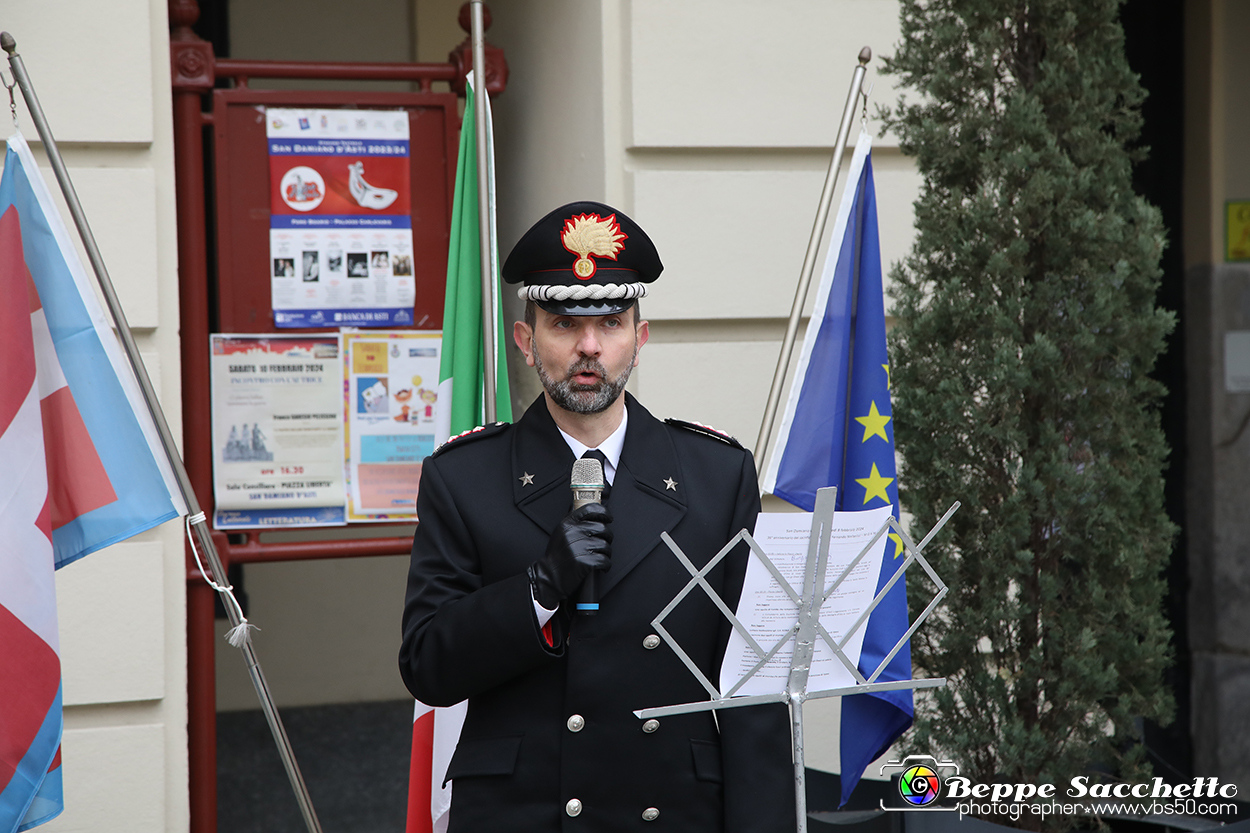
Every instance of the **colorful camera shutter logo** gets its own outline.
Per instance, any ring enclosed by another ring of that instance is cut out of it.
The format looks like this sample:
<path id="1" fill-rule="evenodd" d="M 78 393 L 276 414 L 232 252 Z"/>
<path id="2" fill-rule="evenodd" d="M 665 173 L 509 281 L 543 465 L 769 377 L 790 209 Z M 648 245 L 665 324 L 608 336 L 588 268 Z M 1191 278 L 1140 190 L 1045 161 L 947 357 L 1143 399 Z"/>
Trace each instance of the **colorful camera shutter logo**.
<path id="1" fill-rule="evenodd" d="M 899 791 L 904 800 L 914 806 L 926 806 L 936 801 L 941 792 L 941 780 L 938 774 L 928 766 L 917 765 L 909 768 L 901 775 L 899 783 Z"/>

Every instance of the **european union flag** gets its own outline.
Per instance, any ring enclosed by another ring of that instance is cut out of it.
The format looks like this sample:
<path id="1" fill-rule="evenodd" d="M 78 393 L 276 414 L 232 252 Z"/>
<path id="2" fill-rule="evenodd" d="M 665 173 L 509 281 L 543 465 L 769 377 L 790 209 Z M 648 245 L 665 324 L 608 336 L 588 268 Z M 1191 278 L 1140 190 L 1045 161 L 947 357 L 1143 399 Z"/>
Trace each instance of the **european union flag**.
<path id="1" fill-rule="evenodd" d="M 878 227 L 870 151 L 872 137 L 861 133 L 854 154 L 814 309 L 824 312 L 809 324 L 781 426 L 764 482 L 764 490 L 812 512 L 818 488 L 837 486 L 839 511 L 871 509 L 890 504 L 898 518 L 898 501 Z M 844 805 L 868 765 L 910 726 L 914 713 L 911 690 L 843 697 L 840 744 L 842 799 Z M 873 673 L 909 626 L 905 585 L 900 580 L 880 602 L 868 622 L 858 669 L 867 677 Z M 911 679 L 909 645 L 902 646 L 877 681 Z M 897 570 L 903 543 L 892 532 L 878 581 L 878 592 Z"/>

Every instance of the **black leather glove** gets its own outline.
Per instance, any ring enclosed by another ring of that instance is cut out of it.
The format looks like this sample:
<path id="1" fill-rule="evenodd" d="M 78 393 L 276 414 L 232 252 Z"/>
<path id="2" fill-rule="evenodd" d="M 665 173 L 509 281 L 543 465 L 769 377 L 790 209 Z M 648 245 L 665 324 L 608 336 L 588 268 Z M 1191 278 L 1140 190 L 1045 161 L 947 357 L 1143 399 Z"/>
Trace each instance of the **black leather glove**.
<path id="1" fill-rule="evenodd" d="M 544 556 L 529 567 L 528 573 L 535 600 L 543 607 L 549 610 L 556 609 L 562 601 L 574 593 L 588 574 L 594 570 L 607 570 L 610 565 L 612 531 L 609 526 L 613 515 L 603 506 L 594 502 L 574 510 L 553 531 Z"/>

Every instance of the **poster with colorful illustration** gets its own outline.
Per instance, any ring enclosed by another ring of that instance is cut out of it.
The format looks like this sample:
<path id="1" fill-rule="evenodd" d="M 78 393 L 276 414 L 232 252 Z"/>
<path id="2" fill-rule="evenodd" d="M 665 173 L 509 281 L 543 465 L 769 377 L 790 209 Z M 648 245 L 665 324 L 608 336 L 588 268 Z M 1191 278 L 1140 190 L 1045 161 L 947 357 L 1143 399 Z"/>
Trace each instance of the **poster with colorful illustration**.
<path id="1" fill-rule="evenodd" d="M 348 522 L 383 521 L 412 522 L 415 518 L 415 503 L 423 459 L 434 451 L 434 444 L 441 343 L 441 332 L 435 331 L 343 332 L 346 413 L 345 449 L 348 484 Z"/>
<path id="2" fill-rule="evenodd" d="M 415 292 L 411 218 L 408 111 L 401 110 L 353 110 L 268 108 L 265 112 L 271 183 L 270 231 L 271 249 L 269 266 L 275 327 L 284 328 L 335 327 L 386 327 L 411 325 Z"/>
<path id="3" fill-rule="evenodd" d="M 210 338 L 210 364 L 214 489 L 215 501 L 214 526 L 219 529 L 344 525 L 346 488 L 343 468 L 342 369 L 339 336 L 214 334 Z"/>

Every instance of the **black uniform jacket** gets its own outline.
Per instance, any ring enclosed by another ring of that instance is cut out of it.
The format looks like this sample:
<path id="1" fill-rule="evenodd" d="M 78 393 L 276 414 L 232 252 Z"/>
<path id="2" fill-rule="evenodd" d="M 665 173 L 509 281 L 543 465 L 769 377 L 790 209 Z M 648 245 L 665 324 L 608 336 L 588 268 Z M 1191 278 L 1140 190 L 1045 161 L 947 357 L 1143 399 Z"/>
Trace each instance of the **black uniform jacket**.
<path id="1" fill-rule="evenodd" d="M 593 617 L 556 614 L 554 648 L 543 639 L 533 606 L 526 568 L 543 555 L 553 528 L 571 511 L 570 473 L 574 458 L 540 397 L 516 425 L 494 426 L 450 443 L 424 462 L 404 615 L 400 670 L 413 696 L 432 706 L 470 700 L 461 740 L 445 777 L 455 780 L 450 822 L 452 833 L 651 830 L 768 833 L 794 830 L 794 797 L 787 708 L 776 705 L 665 717 L 648 732 L 632 710 L 708 699 L 708 694 L 665 642 L 648 649 L 651 622 L 691 578 L 659 536 L 666 530 L 696 566 L 703 567 L 741 528 L 753 529 L 760 503 L 752 456 L 735 444 L 655 419 L 630 396 L 623 454 L 606 504 L 614 517 L 611 568 L 599 577 L 601 611 Z M 665 621 L 665 626 L 715 685 L 729 626 L 698 588 Z M 707 576 L 710 585 L 734 607 L 745 571 L 747 548 L 741 545 Z M 572 798 L 582 807 L 574 817 L 566 808 Z M 643 820 L 649 808 L 660 811 L 654 821 Z"/>

